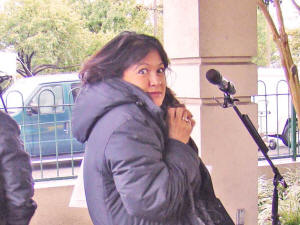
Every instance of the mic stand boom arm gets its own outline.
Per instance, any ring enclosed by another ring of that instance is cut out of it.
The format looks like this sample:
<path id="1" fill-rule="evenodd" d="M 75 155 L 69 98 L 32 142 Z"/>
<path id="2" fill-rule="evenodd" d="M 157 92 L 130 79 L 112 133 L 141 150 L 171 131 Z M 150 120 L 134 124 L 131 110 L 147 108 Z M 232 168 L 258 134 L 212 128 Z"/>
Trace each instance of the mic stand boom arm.
<path id="1" fill-rule="evenodd" d="M 8 111 L 3 99 L 1 87 L 0 90 L 0 99 L 4 108 L 5 112 L 8 113 Z"/>
<path id="2" fill-rule="evenodd" d="M 242 114 L 238 108 L 234 103 L 234 102 L 239 100 L 237 99 L 232 99 L 228 93 L 224 93 L 224 103 L 222 107 L 225 108 L 232 106 L 235 111 L 243 123 L 254 140 L 272 169 L 274 174 L 273 182 L 274 188 L 273 194 L 272 209 L 272 225 L 280 225 L 280 223 L 278 213 L 278 191 L 277 187 L 279 182 L 284 188 L 288 187 L 284 179 L 281 175 L 278 169 L 274 165 L 267 153 L 268 149 L 266 145 L 257 131 L 247 114 Z"/>

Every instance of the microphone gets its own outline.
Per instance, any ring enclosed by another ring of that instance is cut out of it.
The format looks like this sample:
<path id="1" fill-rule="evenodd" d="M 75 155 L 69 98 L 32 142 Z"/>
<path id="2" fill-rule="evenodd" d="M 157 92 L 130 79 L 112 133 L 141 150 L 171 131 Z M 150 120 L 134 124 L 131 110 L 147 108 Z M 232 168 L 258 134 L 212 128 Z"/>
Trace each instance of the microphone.
<path id="1" fill-rule="evenodd" d="M 0 83 L 5 82 L 3 81 L 9 80 L 13 77 L 12 76 L 6 75 L 4 76 L 0 76 Z"/>
<path id="2" fill-rule="evenodd" d="M 211 83 L 218 86 L 220 90 L 224 92 L 229 95 L 234 95 L 236 92 L 234 85 L 229 81 L 228 81 L 222 77 L 220 73 L 216 70 L 215 69 L 211 69 L 207 71 L 206 76 L 207 80 Z"/>

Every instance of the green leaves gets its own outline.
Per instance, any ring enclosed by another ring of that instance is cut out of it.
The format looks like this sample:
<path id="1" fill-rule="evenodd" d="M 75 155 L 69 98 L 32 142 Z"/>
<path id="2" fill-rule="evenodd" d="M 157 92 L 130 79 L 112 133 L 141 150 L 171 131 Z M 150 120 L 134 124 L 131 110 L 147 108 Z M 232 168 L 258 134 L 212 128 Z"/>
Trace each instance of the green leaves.
<path id="1" fill-rule="evenodd" d="M 80 53 L 84 47 L 84 43 L 82 39 L 82 34 L 84 33 L 84 29 L 82 29 L 82 22 L 79 15 L 74 14 L 72 10 L 66 2 L 55 0 L 18 0 L 16 1 L 9 1 L 5 8 L 1 13 L 0 38 L 2 39 L 2 47 L 13 46 L 20 56 L 22 55 L 24 59 L 23 63 L 29 68 L 34 68 L 34 66 L 41 64 L 54 64 L 60 67 L 67 66 L 71 64 L 78 64 L 82 59 L 84 52 Z M 35 54 L 29 62 L 29 56 L 33 53 Z M 34 74 L 34 70 L 30 71 Z"/>
<path id="2" fill-rule="evenodd" d="M 300 64 L 300 29 L 295 29 L 287 32 L 289 37 L 289 43 L 291 51 L 293 54 L 293 59 L 296 63 Z"/>
<path id="3" fill-rule="evenodd" d="M 277 50 L 271 34 L 269 30 L 268 29 L 267 23 L 262 12 L 258 8 L 257 13 L 257 45 L 258 43 L 257 50 L 257 55 L 254 59 L 253 62 L 259 66 L 267 66 L 280 64 L 280 59 L 279 55 L 275 55 L 277 54 Z"/>
<path id="4" fill-rule="evenodd" d="M 290 170 L 288 169 L 286 173 L 283 174 L 284 179 L 288 185 L 288 189 L 283 189 L 282 185 L 279 184 L 278 188 L 279 192 L 279 204 L 278 208 L 279 212 L 279 218 L 282 224 L 289 225 L 299 225 L 300 223 L 300 169 Z M 264 177 L 259 177 L 258 182 L 258 207 L 259 211 L 258 224 L 261 225 L 271 225 L 272 223 L 271 215 L 272 209 L 272 203 L 273 187 L 272 179 L 267 179 Z"/>
<path id="5" fill-rule="evenodd" d="M 113 32 L 118 33 L 124 30 L 133 30 L 138 31 L 149 32 L 153 29 L 148 25 L 146 23 L 148 19 L 148 12 L 143 7 L 139 7 L 134 0 L 121 1 L 115 0 L 96 0 L 83 3 L 81 14 L 86 20 L 86 25 L 89 30 L 96 33 L 103 32 L 101 33 Z"/>
<path id="6" fill-rule="evenodd" d="M 149 14 L 147 10 L 138 6 L 134 0 L 60 0 L 7 0 L 4 8 L 0 13 L 0 48 L 13 47 L 19 56 L 18 60 L 20 63 L 17 71 L 24 76 L 44 72 L 47 67 L 42 67 L 39 65 L 48 64 L 53 66 L 48 68 L 69 68 L 66 70 L 77 70 L 86 57 L 92 54 L 103 46 L 110 39 L 123 30 L 131 30 L 151 34 L 153 30 L 152 25 L 149 21 Z M 27 71 L 27 67 L 31 72 Z"/>

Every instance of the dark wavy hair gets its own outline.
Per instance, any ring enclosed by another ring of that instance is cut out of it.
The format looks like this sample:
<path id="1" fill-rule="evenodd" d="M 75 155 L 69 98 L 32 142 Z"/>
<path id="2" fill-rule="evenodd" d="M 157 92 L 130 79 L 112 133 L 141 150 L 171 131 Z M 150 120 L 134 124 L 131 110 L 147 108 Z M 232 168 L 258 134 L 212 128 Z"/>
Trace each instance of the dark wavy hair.
<path id="1" fill-rule="evenodd" d="M 90 83 L 94 83 L 102 80 L 106 78 L 118 77 L 122 77 L 124 72 L 127 68 L 143 59 L 151 50 L 157 50 L 161 58 L 165 68 L 168 69 L 169 61 L 166 53 L 158 39 L 154 37 L 143 34 L 138 34 L 135 32 L 126 31 L 121 33 L 114 38 L 110 41 L 102 48 L 87 60 L 83 65 L 79 75 L 83 83 L 83 84 Z"/>

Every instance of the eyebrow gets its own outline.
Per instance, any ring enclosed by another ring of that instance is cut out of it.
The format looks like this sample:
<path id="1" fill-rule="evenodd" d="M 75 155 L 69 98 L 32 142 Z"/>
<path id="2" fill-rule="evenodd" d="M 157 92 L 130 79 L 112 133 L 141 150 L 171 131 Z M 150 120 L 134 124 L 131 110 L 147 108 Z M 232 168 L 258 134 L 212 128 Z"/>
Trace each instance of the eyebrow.
<path id="1" fill-rule="evenodd" d="M 142 62 L 143 63 L 137 63 L 135 67 L 136 70 L 137 68 L 138 67 L 142 65 L 148 65 L 149 67 L 150 64 Z M 163 65 L 164 67 L 164 63 L 162 62 L 159 64 L 157 65 L 159 66 Z"/>

